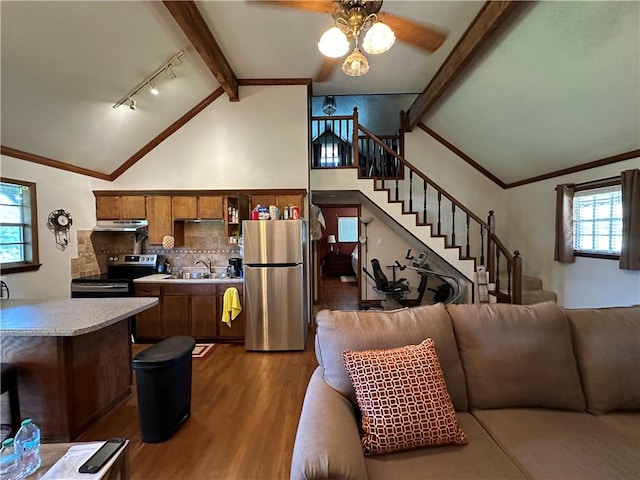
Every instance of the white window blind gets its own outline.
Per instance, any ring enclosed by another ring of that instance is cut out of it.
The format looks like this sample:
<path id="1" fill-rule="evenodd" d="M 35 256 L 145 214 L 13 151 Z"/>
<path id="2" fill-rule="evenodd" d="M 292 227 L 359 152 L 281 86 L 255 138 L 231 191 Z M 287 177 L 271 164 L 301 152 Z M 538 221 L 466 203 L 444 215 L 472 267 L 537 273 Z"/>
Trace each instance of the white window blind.
<path id="1" fill-rule="evenodd" d="M 611 186 L 575 192 L 573 204 L 574 236 L 574 251 L 610 254 L 619 254 L 621 249 L 622 229 L 622 202 L 620 185 Z"/>

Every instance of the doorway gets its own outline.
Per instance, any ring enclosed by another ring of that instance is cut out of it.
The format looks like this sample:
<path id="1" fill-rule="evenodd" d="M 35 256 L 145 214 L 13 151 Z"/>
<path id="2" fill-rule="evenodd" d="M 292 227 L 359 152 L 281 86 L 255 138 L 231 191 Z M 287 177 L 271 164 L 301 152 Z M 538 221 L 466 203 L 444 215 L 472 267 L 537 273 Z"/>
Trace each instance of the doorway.
<path id="1" fill-rule="evenodd" d="M 320 206 L 325 223 L 322 238 L 317 241 L 317 253 L 314 267 L 318 290 L 317 300 L 314 305 L 314 313 L 321 309 L 342 310 L 357 310 L 360 302 L 360 287 L 361 275 L 358 274 L 360 253 L 359 228 L 360 204 L 325 204 Z"/>

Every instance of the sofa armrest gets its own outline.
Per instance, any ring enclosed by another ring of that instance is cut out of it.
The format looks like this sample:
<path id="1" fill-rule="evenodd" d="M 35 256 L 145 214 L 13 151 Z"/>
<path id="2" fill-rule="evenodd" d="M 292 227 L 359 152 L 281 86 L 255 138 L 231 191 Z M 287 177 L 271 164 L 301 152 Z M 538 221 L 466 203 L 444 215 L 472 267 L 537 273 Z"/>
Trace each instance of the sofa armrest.
<path id="1" fill-rule="evenodd" d="M 327 384 L 322 377 L 322 368 L 318 367 L 313 374 L 308 385 L 304 401 L 294 446 L 291 470 L 291 480 L 328 479 L 368 479 L 359 432 L 351 402 Z"/>

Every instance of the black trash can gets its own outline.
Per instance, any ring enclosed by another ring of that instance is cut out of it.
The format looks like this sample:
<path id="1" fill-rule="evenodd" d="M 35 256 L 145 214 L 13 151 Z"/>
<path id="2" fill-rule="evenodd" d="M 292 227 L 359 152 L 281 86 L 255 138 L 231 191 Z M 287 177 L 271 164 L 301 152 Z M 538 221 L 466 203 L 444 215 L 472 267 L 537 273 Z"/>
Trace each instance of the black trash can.
<path id="1" fill-rule="evenodd" d="M 192 371 L 192 359 L 191 354 L 195 346 L 195 339 L 188 336 L 175 336 L 164 340 L 146 349 L 135 356 L 132 362 L 136 377 L 139 419 L 143 443 L 159 443 L 168 440 L 180 427 L 185 420 L 190 416 Z"/>

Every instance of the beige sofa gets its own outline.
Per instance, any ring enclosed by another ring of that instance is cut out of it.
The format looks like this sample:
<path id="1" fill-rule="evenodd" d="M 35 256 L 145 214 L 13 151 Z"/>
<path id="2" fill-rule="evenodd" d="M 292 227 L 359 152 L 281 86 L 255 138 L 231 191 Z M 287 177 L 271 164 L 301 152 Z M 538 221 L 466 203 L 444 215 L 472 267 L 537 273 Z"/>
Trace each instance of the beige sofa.
<path id="1" fill-rule="evenodd" d="M 291 479 L 598 479 L 640 479 L 640 306 L 577 310 L 566 310 L 550 302 L 527 306 L 501 305 L 435 305 L 393 311 L 335 312 L 324 310 L 317 315 L 316 352 L 319 364 L 308 385 L 295 442 L 291 472 Z M 468 444 L 427 447 L 376 456 L 363 456 L 353 385 L 340 358 L 344 350 L 388 349 L 421 342 L 432 337 L 458 421 L 468 439 Z"/>

